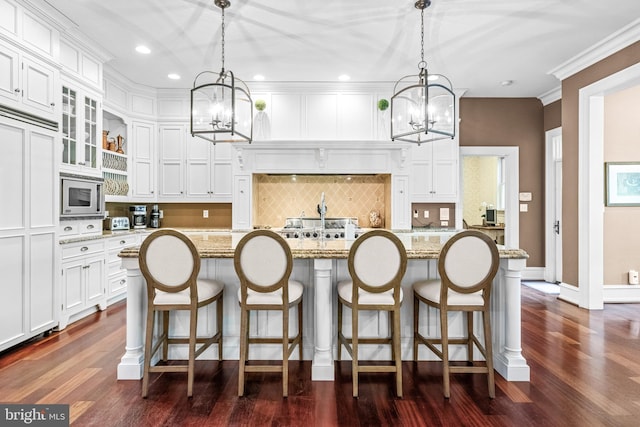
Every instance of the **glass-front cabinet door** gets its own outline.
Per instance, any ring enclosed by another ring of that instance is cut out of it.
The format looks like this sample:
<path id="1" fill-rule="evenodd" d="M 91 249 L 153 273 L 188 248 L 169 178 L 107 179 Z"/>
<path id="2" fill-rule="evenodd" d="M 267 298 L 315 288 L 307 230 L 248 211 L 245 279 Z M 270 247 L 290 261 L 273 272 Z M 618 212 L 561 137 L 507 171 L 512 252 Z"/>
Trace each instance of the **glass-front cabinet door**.
<path id="1" fill-rule="evenodd" d="M 70 86 L 63 85 L 62 90 L 62 137 L 63 149 L 61 169 L 90 175 L 99 174 L 100 164 L 100 149 L 98 145 L 98 130 L 101 125 L 99 121 L 100 115 L 98 96 L 92 96 L 84 91 Z"/>
<path id="2" fill-rule="evenodd" d="M 85 150 L 84 161 L 85 165 L 94 169 L 97 168 L 98 151 L 97 140 L 97 101 L 85 96 L 84 109 L 84 122 L 85 126 L 84 145 L 84 152 Z"/>
<path id="3" fill-rule="evenodd" d="M 62 127 L 63 135 L 62 139 L 63 143 L 63 151 L 62 164 L 76 165 L 77 139 L 77 134 L 76 130 L 77 126 L 76 105 L 76 100 L 77 96 L 76 91 L 66 87 L 63 87 L 62 108 Z"/>

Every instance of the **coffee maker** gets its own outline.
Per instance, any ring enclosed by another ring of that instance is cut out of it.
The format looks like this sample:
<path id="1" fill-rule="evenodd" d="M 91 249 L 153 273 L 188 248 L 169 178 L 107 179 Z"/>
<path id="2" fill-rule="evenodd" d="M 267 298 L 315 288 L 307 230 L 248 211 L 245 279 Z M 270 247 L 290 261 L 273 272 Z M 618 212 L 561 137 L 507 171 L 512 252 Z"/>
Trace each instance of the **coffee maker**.
<path id="1" fill-rule="evenodd" d="M 132 228 L 137 229 L 143 229 L 147 227 L 147 209 L 146 205 L 133 205 L 129 207 L 129 214 L 130 224 Z"/>

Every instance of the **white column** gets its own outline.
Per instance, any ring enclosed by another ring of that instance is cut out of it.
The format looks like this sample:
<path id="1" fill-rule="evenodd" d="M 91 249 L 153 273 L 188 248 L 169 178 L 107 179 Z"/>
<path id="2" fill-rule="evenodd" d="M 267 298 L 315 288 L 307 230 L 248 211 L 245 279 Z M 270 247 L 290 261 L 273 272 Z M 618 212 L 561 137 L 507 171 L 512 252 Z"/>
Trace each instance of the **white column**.
<path id="1" fill-rule="evenodd" d="M 143 336 L 145 328 L 146 306 L 146 285 L 139 268 L 138 258 L 122 258 L 122 265 L 127 271 L 127 296 L 126 319 L 126 341 L 125 352 L 117 369 L 117 379 L 122 380 L 130 379 L 135 380 L 141 379 L 143 375 L 143 364 L 144 360 L 143 345 Z"/>
<path id="2" fill-rule="evenodd" d="M 312 380 L 317 381 L 334 381 L 334 366 L 332 348 L 333 312 L 332 308 L 333 288 L 331 281 L 332 259 L 314 259 L 314 286 L 315 310 L 314 317 L 315 345 L 312 366 Z"/>
<path id="3" fill-rule="evenodd" d="M 507 381 L 530 381 L 530 369 L 522 355 L 521 340 L 521 272 L 526 266 L 526 259 L 501 259 L 499 279 L 495 284 L 494 289 L 492 316 L 492 323 L 494 339 L 494 367 Z"/>

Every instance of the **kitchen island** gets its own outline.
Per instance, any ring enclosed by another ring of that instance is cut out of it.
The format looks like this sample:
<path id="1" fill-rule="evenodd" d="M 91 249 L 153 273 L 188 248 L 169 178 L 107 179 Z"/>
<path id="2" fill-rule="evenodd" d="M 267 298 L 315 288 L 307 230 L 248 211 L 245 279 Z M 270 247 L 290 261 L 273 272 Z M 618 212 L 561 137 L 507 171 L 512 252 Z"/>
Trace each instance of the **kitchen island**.
<path id="1" fill-rule="evenodd" d="M 346 240 L 288 239 L 294 260 L 292 278 L 305 284 L 303 303 L 304 308 L 303 357 L 312 360 L 312 380 L 334 380 L 333 362 L 336 354 L 336 283 L 348 277 L 347 259 L 352 242 Z M 508 381 L 529 381 L 529 368 L 521 352 L 521 319 L 520 286 L 521 272 L 525 267 L 527 255 L 523 250 L 500 247 L 500 268 L 495 280 L 491 304 L 495 370 Z M 233 265 L 234 249 L 244 233 L 228 232 L 201 232 L 191 231 L 186 233 L 194 242 L 202 260 L 200 277 L 217 278 L 225 283 L 223 327 L 223 358 L 238 359 L 239 345 L 239 311 L 237 299 L 239 284 Z M 118 367 L 118 379 L 141 379 L 143 370 L 143 342 L 146 313 L 146 286 L 138 266 L 138 247 L 123 250 L 120 254 L 123 267 L 127 269 L 127 332 L 125 353 Z M 413 308 L 411 285 L 418 280 L 437 277 L 437 261 L 441 247 L 448 236 L 397 232 L 405 247 L 409 262 L 402 283 L 404 298 L 401 314 L 403 360 L 412 360 Z M 252 317 L 251 334 L 259 336 L 277 336 L 277 331 L 281 331 L 281 318 L 273 313 L 261 312 Z M 362 312 L 360 320 L 360 336 L 387 334 L 389 329 L 388 317 L 382 313 Z M 420 327 L 423 334 L 434 335 L 439 333 L 437 310 L 428 307 L 421 316 Z M 386 346 L 371 345 L 360 347 L 361 359 L 390 360 L 390 350 Z M 281 346 L 250 348 L 250 357 L 258 359 L 281 359 Z M 212 333 L 214 308 L 204 308 L 199 315 L 198 330 L 202 333 Z M 450 334 L 462 334 L 466 324 L 460 313 L 451 313 Z M 451 346 L 451 357 L 462 360 L 466 359 L 466 348 L 462 346 Z M 438 360 L 427 349 L 419 348 L 419 360 Z M 170 358 L 186 359 L 186 348 L 170 352 Z M 184 320 L 178 322 L 179 334 L 189 324 Z M 348 312 L 344 317 L 345 326 L 352 321 Z M 203 356 L 215 359 L 215 354 L 205 352 Z"/>

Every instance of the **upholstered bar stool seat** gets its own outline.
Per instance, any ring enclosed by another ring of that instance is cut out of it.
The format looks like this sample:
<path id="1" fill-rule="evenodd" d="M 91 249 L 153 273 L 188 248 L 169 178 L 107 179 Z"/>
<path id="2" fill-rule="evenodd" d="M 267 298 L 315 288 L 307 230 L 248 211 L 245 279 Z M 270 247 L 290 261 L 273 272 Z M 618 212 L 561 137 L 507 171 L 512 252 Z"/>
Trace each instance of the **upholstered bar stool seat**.
<path id="1" fill-rule="evenodd" d="M 486 235 L 477 231 L 467 230 L 455 235 L 446 242 L 441 251 L 438 262 L 438 270 L 441 280 L 423 280 L 413 283 L 414 305 L 414 360 L 418 360 L 418 344 L 424 344 L 443 361 L 443 393 L 446 398 L 450 398 L 450 373 L 487 373 L 489 397 L 495 397 L 492 338 L 489 306 L 493 280 L 497 272 L 499 264 L 499 255 L 495 243 Z M 440 314 L 440 337 L 424 337 L 419 330 L 420 308 L 421 303 L 438 309 Z M 449 312 L 462 311 L 466 317 L 466 336 L 450 337 L 448 326 Z M 449 348 L 450 344 L 467 346 L 467 366 L 452 364 L 449 359 Z M 484 344 L 474 330 L 474 312 L 481 313 L 483 326 Z M 474 348 L 477 348 L 485 359 L 483 367 L 474 362 Z"/>
<path id="2" fill-rule="evenodd" d="M 239 375 L 238 396 L 244 396 L 246 372 L 282 372 L 283 397 L 288 396 L 288 361 L 296 346 L 298 347 L 300 361 L 303 356 L 302 350 L 303 312 L 302 308 L 303 284 L 290 278 L 293 265 L 293 258 L 288 244 L 282 237 L 273 231 L 260 229 L 246 234 L 237 245 L 234 256 L 234 266 L 240 280 L 238 295 L 241 313 L 240 339 Z M 250 336 L 250 312 L 262 310 L 282 312 L 282 337 L 266 337 Z M 282 364 L 278 366 L 270 364 L 248 364 L 250 344 L 280 344 L 282 348 Z M 293 306 L 297 307 L 298 322 L 296 336 L 289 337 L 289 312 Z"/>
<path id="3" fill-rule="evenodd" d="M 218 343 L 218 358 L 222 360 L 222 324 L 224 284 L 218 280 L 197 278 L 200 268 L 200 258 L 195 246 L 187 236 L 175 230 L 158 230 L 146 238 L 140 248 L 139 257 L 140 268 L 147 284 L 147 313 L 142 396 L 147 397 L 151 372 L 188 372 L 187 396 L 191 397 L 193 390 L 195 359 L 214 343 Z M 197 337 L 198 310 L 216 301 L 216 333 L 206 337 Z M 188 364 L 151 365 L 151 361 L 158 350 L 162 347 L 162 360 L 166 362 L 168 358 L 168 346 L 185 343 L 188 347 Z M 187 337 L 170 335 L 170 311 L 189 311 L 189 331 Z M 155 344 L 153 343 L 157 312 L 162 314 L 162 328 Z"/>
<path id="4" fill-rule="evenodd" d="M 360 372 L 388 372 L 395 373 L 396 381 L 396 392 L 398 397 L 402 397 L 402 371 L 400 349 L 400 309 L 403 297 L 401 282 L 407 267 L 406 250 L 400 240 L 391 232 L 384 230 L 374 230 L 364 234 L 357 239 L 349 250 L 348 266 L 351 279 L 340 281 L 337 286 L 338 300 L 338 360 L 341 360 L 341 350 L 343 345 L 352 358 L 353 396 L 358 398 L 358 378 Z M 358 329 L 360 310 L 385 311 L 389 313 L 390 323 L 390 336 L 376 337 L 360 337 Z M 378 365 L 364 365 L 359 362 L 358 344 L 390 344 L 393 366 Z M 343 335 L 343 307 L 350 307 L 352 312 L 351 339 Z"/>

